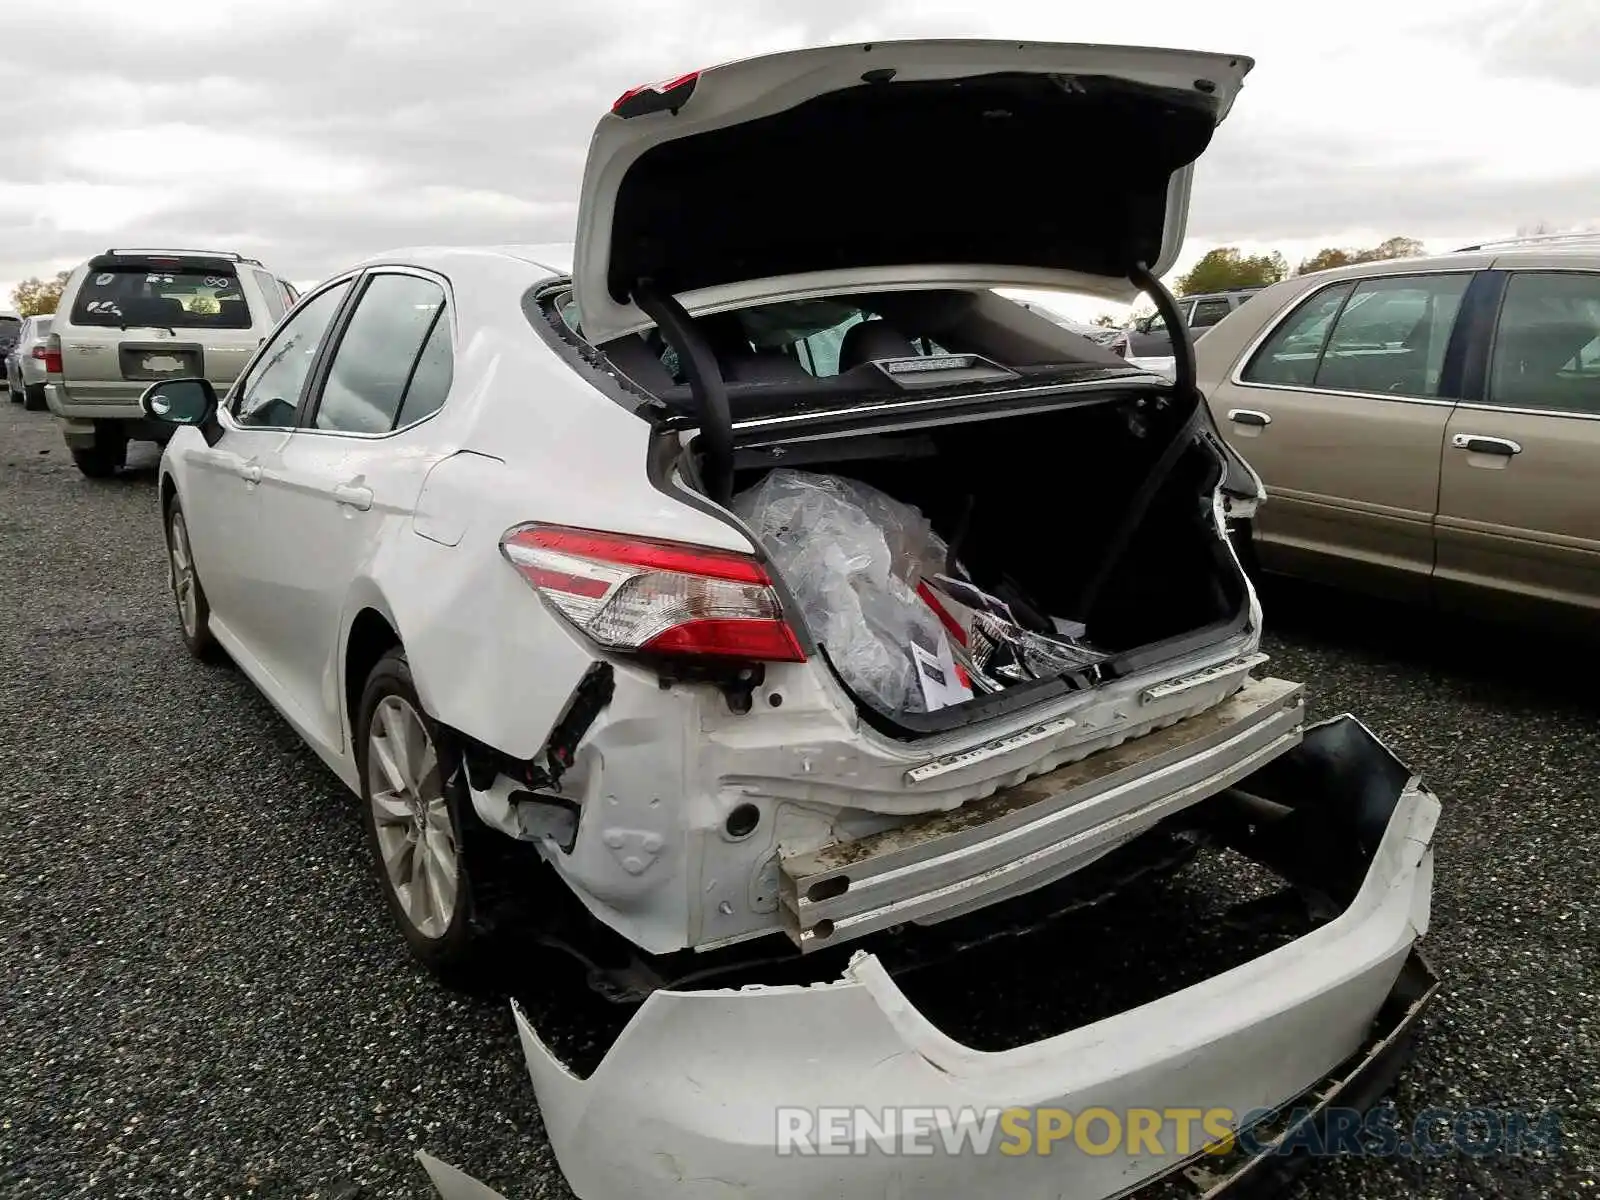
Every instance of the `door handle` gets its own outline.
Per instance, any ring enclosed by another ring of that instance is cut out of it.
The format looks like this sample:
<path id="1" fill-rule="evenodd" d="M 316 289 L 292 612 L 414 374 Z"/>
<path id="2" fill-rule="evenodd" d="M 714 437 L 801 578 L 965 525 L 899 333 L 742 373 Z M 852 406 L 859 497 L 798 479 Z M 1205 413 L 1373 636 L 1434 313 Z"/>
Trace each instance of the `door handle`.
<path id="1" fill-rule="evenodd" d="M 258 484 L 262 476 L 262 470 L 259 465 L 251 464 L 244 464 L 239 469 L 239 475 L 246 484 Z"/>
<path id="2" fill-rule="evenodd" d="M 1268 414 L 1257 410 L 1239 409 L 1230 409 L 1227 414 L 1230 421 L 1240 424 L 1262 427 L 1269 425 L 1273 418 Z"/>
<path id="3" fill-rule="evenodd" d="M 1521 453 L 1522 449 L 1520 444 L 1510 439 L 1474 434 L 1457 434 L 1452 437 L 1452 447 L 1474 453 L 1482 453 L 1509 457 Z"/>
<path id="4" fill-rule="evenodd" d="M 362 486 L 346 484 L 335 486 L 333 490 L 334 499 L 338 504 L 362 511 L 370 510 L 373 502 L 372 489 Z"/>

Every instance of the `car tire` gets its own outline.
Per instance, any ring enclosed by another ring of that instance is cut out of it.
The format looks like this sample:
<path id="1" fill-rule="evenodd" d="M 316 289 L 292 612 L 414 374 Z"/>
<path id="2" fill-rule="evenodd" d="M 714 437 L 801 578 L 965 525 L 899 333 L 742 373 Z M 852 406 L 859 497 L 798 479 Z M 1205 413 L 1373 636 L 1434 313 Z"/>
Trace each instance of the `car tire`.
<path id="1" fill-rule="evenodd" d="M 26 384 L 24 388 L 22 399 L 26 411 L 44 411 L 47 407 L 45 388 L 43 384 Z M 12 397 L 13 401 L 19 399 L 14 391 Z"/>
<path id="2" fill-rule="evenodd" d="M 353 729 L 364 826 L 372 863 L 390 913 L 417 960 L 448 986 L 465 986 L 480 981 L 491 935 L 479 916 L 492 882 L 488 839 L 497 836 L 479 821 L 471 806 L 456 754 L 420 701 L 404 651 L 397 648 L 383 655 L 368 676 Z"/>
<path id="3" fill-rule="evenodd" d="M 195 567 L 184 514 L 180 503 L 174 496 L 166 515 L 166 530 L 169 572 L 169 586 L 178 610 L 180 633 L 186 646 L 193 657 L 203 662 L 215 662 L 220 656 L 220 648 L 209 627 L 209 603 Z"/>
<path id="4" fill-rule="evenodd" d="M 127 442 L 125 438 L 107 432 L 102 429 L 97 431 L 93 445 L 71 448 L 71 454 L 80 471 L 86 478 L 95 479 L 111 478 L 126 462 Z"/>

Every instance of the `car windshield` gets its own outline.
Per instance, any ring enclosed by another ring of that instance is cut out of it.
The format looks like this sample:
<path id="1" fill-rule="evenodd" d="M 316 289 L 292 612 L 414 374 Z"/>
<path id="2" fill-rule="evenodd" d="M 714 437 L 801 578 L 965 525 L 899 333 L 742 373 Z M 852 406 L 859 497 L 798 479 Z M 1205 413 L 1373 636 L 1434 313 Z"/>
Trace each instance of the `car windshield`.
<path id="1" fill-rule="evenodd" d="M 14 343 L 19 333 L 22 322 L 17 318 L 7 316 L 0 318 L 0 343 Z"/>
<path id="2" fill-rule="evenodd" d="M 182 270 L 151 263 L 147 265 L 92 268 L 75 298 L 71 319 L 75 325 L 118 327 L 143 326 L 167 328 L 249 329 L 252 319 L 237 276 L 231 269 Z"/>

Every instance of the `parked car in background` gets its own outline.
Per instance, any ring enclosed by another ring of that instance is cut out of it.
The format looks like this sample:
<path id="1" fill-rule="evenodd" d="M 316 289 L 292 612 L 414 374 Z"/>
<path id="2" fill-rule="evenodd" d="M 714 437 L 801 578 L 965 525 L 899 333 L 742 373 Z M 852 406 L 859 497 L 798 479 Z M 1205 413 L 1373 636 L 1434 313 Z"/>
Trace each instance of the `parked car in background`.
<path id="1" fill-rule="evenodd" d="M 92 478 L 106 477 L 122 466 L 129 441 L 165 442 L 170 429 L 147 419 L 139 407 L 139 396 L 152 380 L 199 375 L 225 390 L 293 301 L 293 291 L 259 262 L 230 252 L 112 249 L 89 260 L 71 273 L 63 290 L 45 354 L 47 404 L 61 422 L 64 438 L 81 473 Z"/>
<path id="2" fill-rule="evenodd" d="M 45 387 L 45 361 L 52 318 L 47 315 L 24 318 L 16 343 L 5 359 L 6 379 L 11 401 L 15 403 L 23 403 L 27 410 L 38 411 L 46 408 Z"/>
<path id="3" fill-rule="evenodd" d="M 15 348 L 24 318 L 19 314 L 7 311 L 0 311 L 0 360 L 8 358 Z M 9 388 L 9 375 L 7 375 L 8 384 Z"/>
<path id="4" fill-rule="evenodd" d="M 375 258 L 311 289 L 227 390 L 198 377 L 150 385 L 142 409 L 173 429 L 158 479 L 179 627 L 193 653 L 222 647 L 359 799 L 384 901 L 415 956 L 446 975 L 482 956 L 497 904 L 518 888 L 546 888 L 523 914 L 641 1007 L 596 1069 L 572 1073 L 518 1010 L 521 1038 L 555 1156 L 579 1196 L 1111 1196 L 1186 1163 L 1132 1146 L 1103 1155 L 775 1156 L 782 1105 L 903 1106 L 1205 1106 L 1245 1114 L 1378 1069 L 1429 993 L 1414 945 L 1426 929 L 1435 799 L 1352 718 L 1308 728 L 1300 684 L 1259 676 L 1260 608 L 1225 536 L 1224 515 L 1256 503 L 1261 484 L 1216 435 L 1203 402 L 990 289 L 1051 288 L 1127 303 L 1180 253 L 1191 170 L 1251 67 L 1242 56 L 1004 41 L 842 45 L 752 59 L 629 91 L 598 122 L 579 198 L 576 247 L 411 251 Z M 992 1054 L 956 1044 L 919 1011 L 880 954 L 932 944 L 948 920 L 979 941 L 1017 933 L 996 911 L 1095 869 L 1131 880 L 1194 849 L 1174 823 L 1230 840 L 1331 898 L 1330 919 L 1221 974 L 1176 970 L 1184 988 L 1105 1019 Z M 1136 170 L 1088 172 L 1064 195 L 1016 172 L 1056 168 L 1037 148 L 1107 122 L 1143 148 Z M 817 982 L 719 986 L 779 969 Z M 882 159 L 899 138 L 940 152 Z M 452 1175 L 448 1196 L 486 1195 Z M 1006 187 L 968 166 L 993 162 Z"/>
<path id="5" fill-rule="evenodd" d="M 1213 327 L 1263 289 L 1257 288 L 1241 288 L 1218 293 L 1198 294 L 1179 298 L 1179 311 L 1191 335 L 1197 342 Z M 1129 332 L 1129 357 L 1141 360 L 1168 360 L 1172 354 L 1172 337 L 1164 319 L 1158 312 L 1139 320 Z"/>
<path id="6" fill-rule="evenodd" d="M 1198 379 L 1226 436 L 1260 473 L 1270 497 L 1254 517 L 1248 542 L 1263 569 L 1488 615 L 1568 622 L 1587 629 L 1600 613 L 1600 309 L 1600 236 L 1574 235 L 1507 241 L 1433 257 L 1363 264 L 1287 280 L 1269 289 L 1197 344 Z"/>
<path id="7" fill-rule="evenodd" d="M 1113 326 L 1103 326 L 1075 320 L 1058 313 L 1044 305 L 1028 302 L 1018 301 L 1022 307 L 1039 314 L 1057 325 L 1110 350 L 1125 359 L 1129 357 L 1130 338 L 1128 330 Z"/>

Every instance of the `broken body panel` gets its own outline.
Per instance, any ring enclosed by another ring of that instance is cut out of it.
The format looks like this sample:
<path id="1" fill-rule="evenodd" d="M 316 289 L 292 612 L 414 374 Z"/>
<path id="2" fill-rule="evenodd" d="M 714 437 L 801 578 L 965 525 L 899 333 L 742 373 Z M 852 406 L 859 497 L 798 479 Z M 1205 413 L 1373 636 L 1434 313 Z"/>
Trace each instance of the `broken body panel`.
<path id="1" fill-rule="evenodd" d="M 1085 1154 L 1074 1142 L 1059 1143 L 1052 1154 L 951 1153 L 943 1136 L 921 1139 L 933 1152 L 775 1155 L 780 1108 L 933 1109 L 955 1114 L 1008 1108 L 1229 1110 L 1236 1114 L 1373 1099 L 1362 1086 L 1392 1071 L 1410 1026 L 1432 992 L 1431 978 L 1415 951 L 1428 926 L 1437 799 L 1357 721 L 1347 715 L 1306 730 L 1303 742 L 1192 812 L 1197 826 L 1268 866 L 1339 914 L 1300 938 L 1211 978 L 1118 1014 L 1014 1049 L 982 1052 L 955 1041 L 919 1012 L 873 953 L 859 952 L 833 984 L 653 992 L 589 1078 L 580 1079 L 550 1051 L 519 1009 L 514 1017 L 551 1144 L 569 1182 L 581 1200 L 611 1200 L 642 1195 L 704 1198 L 916 1195 L 953 1198 L 997 1190 L 1009 1197 L 1114 1197 L 1184 1170 L 1209 1188 L 1263 1173 L 1267 1155 L 1242 1160 L 1188 1154 Z M 430 1160 L 425 1164 L 446 1200 L 482 1200 L 481 1184 Z"/>

